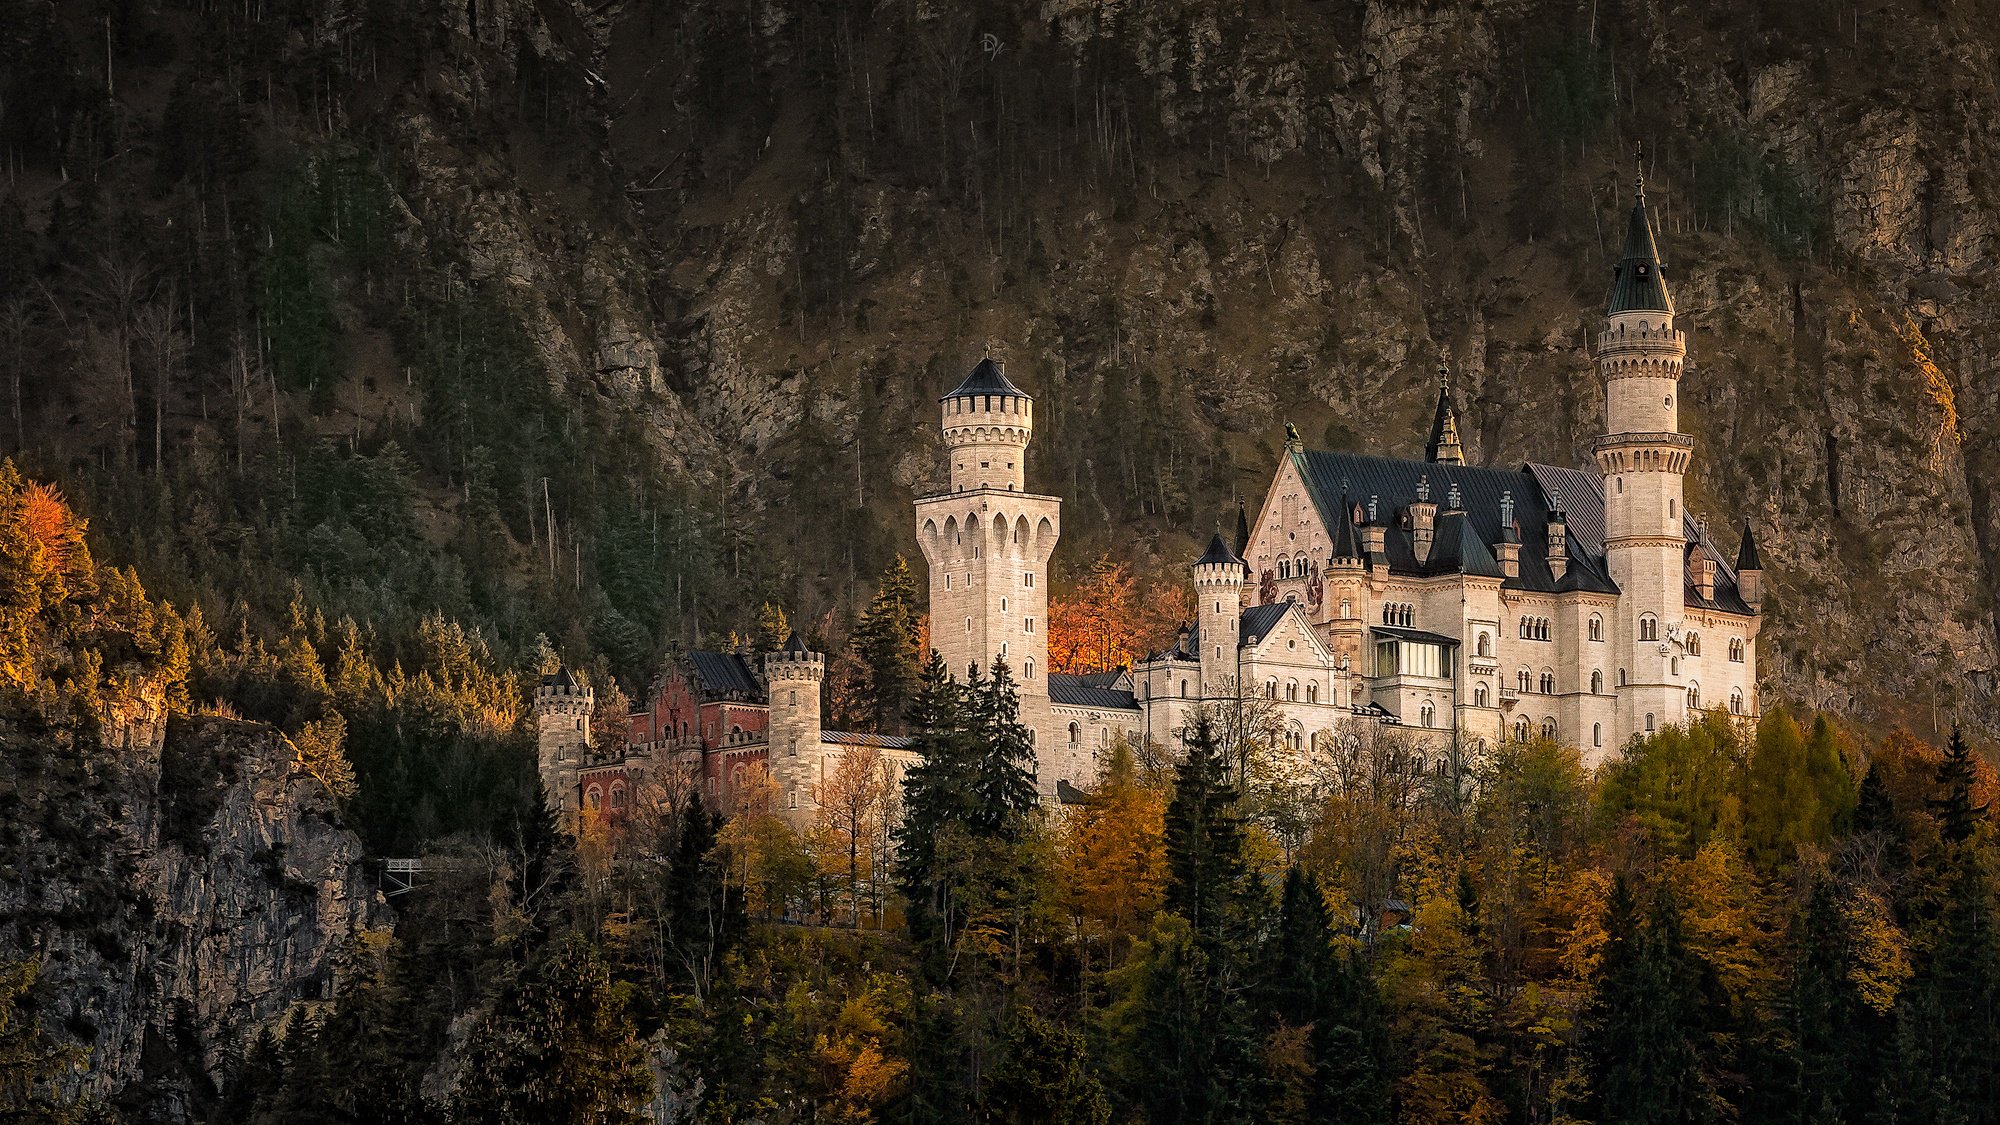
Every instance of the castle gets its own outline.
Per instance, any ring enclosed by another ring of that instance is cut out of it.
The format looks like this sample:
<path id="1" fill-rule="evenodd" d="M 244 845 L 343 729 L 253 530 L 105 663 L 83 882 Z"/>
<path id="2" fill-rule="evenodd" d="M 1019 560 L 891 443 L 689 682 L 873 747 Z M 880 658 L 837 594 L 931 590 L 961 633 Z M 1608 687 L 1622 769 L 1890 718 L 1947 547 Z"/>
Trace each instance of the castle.
<path id="1" fill-rule="evenodd" d="M 1695 442 L 1678 429 L 1677 394 L 1686 348 L 1639 185 L 1595 353 L 1605 392 L 1605 434 L 1596 442 L 1594 471 L 1530 463 L 1514 469 L 1467 466 L 1450 386 L 1442 386 L 1422 461 L 1307 450 L 1292 426 L 1262 506 L 1231 546 L 1218 533 L 1191 569 L 1198 610 L 1173 645 L 1130 668 L 1086 676 L 1050 671 L 1046 643 L 1048 565 L 1061 532 L 1061 499 L 1027 492 L 1026 467 L 1035 404 L 989 357 L 939 401 L 949 470 L 945 488 L 915 501 L 916 539 L 929 565 L 931 644 L 955 673 L 1006 661 L 1018 682 L 1022 720 L 1034 734 L 1036 787 L 1051 802 L 1075 797 L 1114 738 L 1165 739 L 1199 706 L 1256 698 L 1287 750 L 1309 761 L 1330 734 L 1361 721 L 1435 732 L 1454 746 L 1542 736 L 1575 745 L 1593 765 L 1632 738 L 1716 707 L 1746 718 L 1758 713 L 1756 660 L 1763 573 L 1747 523 L 1732 561 L 1683 502 Z M 668 763 L 699 776 L 711 796 L 727 797 L 756 762 L 768 767 L 787 817 L 809 822 L 819 784 L 850 746 L 875 745 L 894 772 L 909 766 L 908 739 L 823 730 L 819 700 L 825 660 L 794 638 L 758 663 L 739 653 L 695 652 L 663 678 L 616 752 L 595 752 L 589 734 L 591 695 L 564 671 L 545 678 L 535 697 L 544 783 L 566 808 L 619 811 L 651 771 Z"/>

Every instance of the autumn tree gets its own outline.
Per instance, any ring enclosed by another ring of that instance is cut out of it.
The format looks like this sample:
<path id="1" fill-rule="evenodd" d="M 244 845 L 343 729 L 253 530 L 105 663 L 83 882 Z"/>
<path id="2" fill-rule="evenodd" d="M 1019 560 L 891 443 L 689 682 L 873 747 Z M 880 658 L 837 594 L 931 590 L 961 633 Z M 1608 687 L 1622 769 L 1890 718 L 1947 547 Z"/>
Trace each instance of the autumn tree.
<path id="1" fill-rule="evenodd" d="M 1132 666 L 1149 652 L 1164 646 L 1176 627 L 1193 617 L 1191 597 L 1183 584 L 1168 584 L 1144 592 L 1130 565 L 1101 555 L 1067 595 L 1050 599 L 1047 632 L 1049 658 L 1052 671 L 1075 673 L 1097 672 Z"/>
<path id="2" fill-rule="evenodd" d="M 301 766 L 337 801 L 345 801 L 353 797 L 357 790 L 353 769 L 346 756 L 347 723 L 339 712 L 330 710 L 323 718 L 306 723 L 292 739 Z"/>
<path id="3" fill-rule="evenodd" d="M 847 886 L 850 925 L 859 927 L 862 916 L 861 900 L 865 876 L 875 868 L 874 850 L 880 838 L 879 823 L 889 782 L 884 772 L 880 750 L 872 745 L 852 746 L 839 756 L 825 780 L 815 787 L 814 799 L 818 808 L 814 837 L 821 842 L 822 860 L 838 864 Z"/>
<path id="4" fill-rule="evenodd" d="M 1854 807 L 1854 786 L 1831 721 L 1822 715 L 1815 720 L 1808 738 L 1784 708 L 1773 708 L 1762 717 L 1743 770 L 1744 839 L 1752 854 L 1765 868 L 1789 862 L 1802 846 L 1824 847 L 1837 829 L 1846 827 Z"/>
<path id="5" fill-rule="evenodd" d="M 1140 782 L 1132 748 L 1123 738 L 1115 739 L 1085 804 L 1071 810 L 1059 826 L 1056 851 L 1058 900 L 1067 915 L 1086 969 L 1093 965 L 1092 951 L 1102 949 L 1105 963 L 1118 965 L 1159 907 L 1165 880 L 1164 795 Z"/>

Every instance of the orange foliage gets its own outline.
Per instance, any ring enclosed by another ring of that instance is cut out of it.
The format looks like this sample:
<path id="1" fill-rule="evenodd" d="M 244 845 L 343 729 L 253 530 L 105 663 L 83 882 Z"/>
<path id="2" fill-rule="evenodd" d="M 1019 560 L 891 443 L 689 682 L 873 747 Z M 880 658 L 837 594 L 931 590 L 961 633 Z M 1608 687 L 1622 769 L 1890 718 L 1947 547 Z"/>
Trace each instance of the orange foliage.
<path id="1" fill-rule="evenodd" d="M 1087 673 L 1131 666 L 1150 652 L 1165 647 L 1179 625 L 1193 617 L 1191 593 L 1182 583 L 1160 583 L 1143 590 L 1129 563 L 1113 562 L 1108 556 L 1099 558 L 1066 598 L 1051 598 L 1048 626 L 1050 670 L 1067 673 Z"/>

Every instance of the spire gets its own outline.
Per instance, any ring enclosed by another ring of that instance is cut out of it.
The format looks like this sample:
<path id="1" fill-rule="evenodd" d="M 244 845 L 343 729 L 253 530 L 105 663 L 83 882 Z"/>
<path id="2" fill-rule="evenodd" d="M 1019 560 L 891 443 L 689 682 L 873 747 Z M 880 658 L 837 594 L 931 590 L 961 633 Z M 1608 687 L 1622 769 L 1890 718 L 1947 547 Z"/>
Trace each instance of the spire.
<path id="1" fill-rule="evenodd" d="M 1464 460 L 1457 414 L 1451 393 L 1448 370 L 1440 365 L 1439 372 L 1439 392 L 1432 425 L 1426 448 L 1426 459 L 1431 462 L 1463 464 Z"/>
<path id="2" fill-rule="evenodd" d="M 1340 508 L 1341 516 L 1339 526 L 1336 530 L 1332 554 L 1333 559 L 1362 559 L 1364 555 L 1354 521 L 1355 506 L 1343 492 Z"/>
<path id="3" fill-rule="evenodd" d="M 1238 514 L 1235 538 L 1235 550 L 1238 557 L 1242 557 L 1248 550 L 1250 535 L 1246 512 L 1243 500 L 1239 498 Z"/>
<path id="4" fill-rule="evenodd" d="M 1000 365 L 987 355 L 973 368 L 966 378 L 957 388 L 942 396 L 940 401 L 961 397 L 972 397 L 984 395 L 1009 395 L 1029 397 L 1007 379 Z"/>
<path id="5" fill-rule="evenodd" d="M 1751 526 L 1746 520 L 1734 568 L 1740 573 L 1744 571 L 1762 571 L 1761 563 Z"/>
<path id="6" fill-rule="evenodd" d="M 1614 279 L 1607 301 L 1607 315 L 1635 311 L 1674 312 L 1674 307 L 1665 285 L 1659 252 L 1645 204 L 1643 173 L 1635 183 L 1635 201 L 1630 215 L 1624 247 L 1614 271 Z"/>
<path id="7" fill-rule="evenodd" d="M 1230 550 L 1218 530 L 1213 536 L 1208 548 L 1195 565 L 1200 566 L 1222 564 L 1244 565 L 1240 557 Z"/>
<path id="8" fill-rule="evenodd" d="M 798 633 L 793 629 L 779 651 L 783 654 L 790 655 L 803 655 L 808 651 L 804 645 Z"/>

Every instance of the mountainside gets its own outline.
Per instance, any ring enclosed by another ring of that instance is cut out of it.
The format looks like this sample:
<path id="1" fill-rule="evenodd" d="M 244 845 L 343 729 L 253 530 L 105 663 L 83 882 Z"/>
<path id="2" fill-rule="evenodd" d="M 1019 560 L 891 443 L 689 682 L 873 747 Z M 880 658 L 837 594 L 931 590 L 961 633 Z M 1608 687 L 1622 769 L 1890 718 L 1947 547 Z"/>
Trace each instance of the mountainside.
<path id="1" fill-rule="evenodd" d="M 1601 412 L 1588 351 L 1638 146 L 1691 344 L 1683 414 L 1699 445 L 1690 497 L 1716 525 L 1756 520 L 1776 587 L 1766 662 L 1777 695 L 1913 724 L 1984 710 L 1995 660 L 1995 331 L 1995 5 L 1443 4 L 971 3 L 697 0 L 677 6 L 528 2 L 75 8 L 9 0 L 5 277 L 23 456 L 76 482 L 104 534 L 142 555 L 188 535 L 205 551 L 171 579 L 183 599 L 275 607 L 282 581 L 221 594 L 217 578 L 270 558 L 373 613 L 410 616 L 433 604 L 487 618 L 516 645 L 538 630 L 599 652 L 636 680 L 665 644 L 746 626 L 760 599 L 839 624 L 890 553 L 907 550 L 907 502 L 933 475 L 935 393 L 987 346 L 1042 403 L 1030 482 L 1069 502 L 1067 571 L 1107 548 L 1172 571 L 1240 495 L 1258 501 L 1287 419 L 1317 445 L 1412 453 L 1440 363 L 1465 401 L 1474 461 L 1584 464 Z M 408 499 L 363 520 L 342 482 L 379 470 L 396 475 Z M 122 510 L 115 481 L 158 467 L 171 494 Z M 421 559 L 393 559 L 384 533 L 414 533 Z M 236 510 L 197 494 L 229 478 Z"/>

